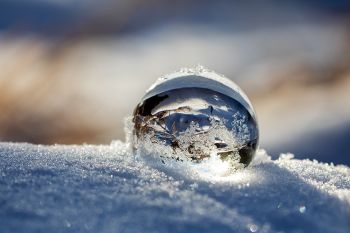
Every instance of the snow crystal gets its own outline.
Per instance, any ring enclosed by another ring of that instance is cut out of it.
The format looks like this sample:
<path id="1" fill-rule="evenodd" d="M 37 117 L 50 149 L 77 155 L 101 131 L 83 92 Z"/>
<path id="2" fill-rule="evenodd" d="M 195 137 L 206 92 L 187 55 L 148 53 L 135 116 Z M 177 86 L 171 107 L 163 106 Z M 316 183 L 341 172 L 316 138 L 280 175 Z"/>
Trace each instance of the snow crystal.
<path id="1" fill-rule="evenodd" d="M 300 213 L 304 213 L 306 211 L 306 207 L 304 206 L 300 206 L 299 209 Z"/>
<path id="2" fill-rule="evenodd" d="M 146 159 L 140 160 L 132 154 L 127 143 L 116 141 L 110 145 L 96 146 L 89 145 L 75 146 L 64 146 L 60 145 L 48 146 L 26 144 L 0 143 L 0 232 L 224 232 L 350 232 L 350 168 L 342 165 L 336 166 L 315 161 L 294 159 L 290 154 L 283 155 L 277 160 L 272 160 L 263 150 L 259 150 L 255 159 L 250 166 L 220 179 L 199 176 L 184 167 L 169 170 L 168 165 L 156 166 Z"/>

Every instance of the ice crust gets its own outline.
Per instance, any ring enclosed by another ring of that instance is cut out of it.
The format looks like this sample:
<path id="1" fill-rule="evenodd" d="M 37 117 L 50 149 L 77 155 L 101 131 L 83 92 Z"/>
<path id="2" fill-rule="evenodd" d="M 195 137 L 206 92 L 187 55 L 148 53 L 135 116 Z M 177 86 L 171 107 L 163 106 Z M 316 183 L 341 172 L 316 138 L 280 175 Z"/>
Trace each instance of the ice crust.
<path id="1" fill-rule="evenodd" d="M 0 232 L 160 232 L 318 232 L 350 232 L 350 168 L 345 166 L 320 163 L 316 161 L 294 159 L 291 154 L 284 154 L 277 160 L 273 160 L 261 149 L 250 166 L 227 177 L 218 178 L 202 177 L 183 167 L 172 169 L 166 166 L 154 166 L 147 158 L 140 160 L 130 153 L 128 144 L 117 141 L 109 145 L 94 146 L 90 145 L 72 146 L 47 146 L 13 143 L 0 143 Z"/>

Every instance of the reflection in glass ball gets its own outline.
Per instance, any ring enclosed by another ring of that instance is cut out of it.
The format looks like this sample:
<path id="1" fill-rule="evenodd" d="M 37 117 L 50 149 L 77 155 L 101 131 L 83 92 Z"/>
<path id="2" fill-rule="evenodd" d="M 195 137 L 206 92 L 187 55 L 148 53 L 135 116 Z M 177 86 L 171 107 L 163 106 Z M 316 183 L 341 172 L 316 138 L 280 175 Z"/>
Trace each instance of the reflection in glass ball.
<path id="1" fill-rule="evenodd" d="M 195 163 L 201 163 L 214 157 L 226 162 L 235 170 L 248 165 L 251 161 L 258 146 L 259 133 L 255 113 L 247 97 L 237 85 L 224 77 L 212 71 L 197 66 L 191 69 L 183 69 L 158 79 L 156 83 L 149 89 L 134 111 L 133 120 L 134 127 L 133 134 L 133 146 L 135 150 L 147 149 L 149 153 L 156 152 L 164 164 L 169 160 L 182 161 L 186 160 Z"/>

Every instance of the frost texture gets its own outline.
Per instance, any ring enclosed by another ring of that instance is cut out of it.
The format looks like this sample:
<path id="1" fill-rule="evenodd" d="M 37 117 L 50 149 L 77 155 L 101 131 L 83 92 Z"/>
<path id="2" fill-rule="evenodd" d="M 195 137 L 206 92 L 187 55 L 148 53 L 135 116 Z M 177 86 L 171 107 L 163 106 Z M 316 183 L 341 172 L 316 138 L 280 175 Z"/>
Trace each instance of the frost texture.
<path id="1" fill-rule="evenodd" d="M 0 143 L 0 232 L 224 232 L 350 232 L 350 168 L 345 166 L 335 166 L 331 164 L 324 164 L 314 161 L 294 159 L 290 154 L 282 155 L 278 160 L 272 161 L 264 151 L 260 150 L 250 166 L 229 176 L 218 178 L 197 176 L 185 167 L 170 170 L 166 165 L 156 169 L 148 160 L 139 160 L 131 153 L 127 144 L 117 141 L 108 146 L 42 146 L 23 144 Z"/>

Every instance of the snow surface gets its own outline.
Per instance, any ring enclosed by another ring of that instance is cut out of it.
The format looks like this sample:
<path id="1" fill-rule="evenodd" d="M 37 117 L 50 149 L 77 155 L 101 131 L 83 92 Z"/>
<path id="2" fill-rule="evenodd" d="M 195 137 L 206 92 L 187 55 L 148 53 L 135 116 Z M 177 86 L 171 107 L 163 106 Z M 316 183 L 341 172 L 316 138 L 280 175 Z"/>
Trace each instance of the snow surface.
<path id="1" fill-rule="evenodd" d="M 136 160 L 128 151 L 128 144 L 118 141 L 110 145 L 98 146 L 87 145 L 77 146 L 49 146 L 9 143 L 0 143 L 0 232 L 160 232 L 350 232 L 350 167 L 319 163 L 315 161 L 294 159 L 290 154 L 281 155 L 278 160 L 273 160 L 261 149 L 250 166 L 227 177 L 202 177 L 183 169 L 169 169 L 165 166 L 156 168 L 146 160 Z"/>

